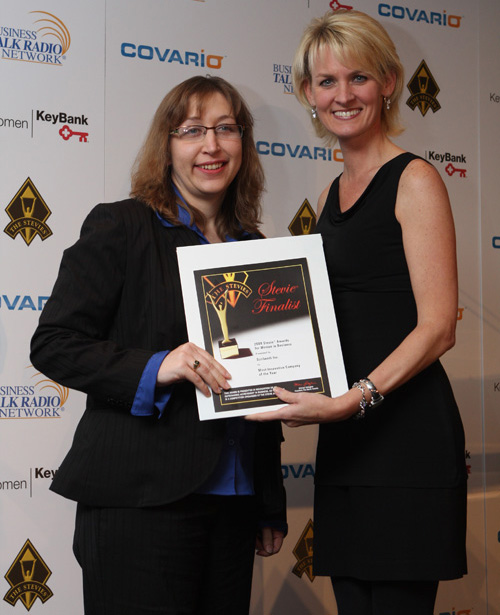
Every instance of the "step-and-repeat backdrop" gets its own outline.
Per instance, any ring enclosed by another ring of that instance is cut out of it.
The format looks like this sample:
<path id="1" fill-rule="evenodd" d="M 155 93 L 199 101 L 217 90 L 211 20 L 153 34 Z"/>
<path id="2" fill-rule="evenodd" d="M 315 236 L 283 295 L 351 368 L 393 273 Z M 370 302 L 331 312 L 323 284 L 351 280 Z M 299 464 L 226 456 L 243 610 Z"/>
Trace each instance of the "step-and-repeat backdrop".
<path id="1" fill-rule="evenodd" d="M 47 491 L 69 444 L 85 403 L 83 396 L 43 377 L 29 363 L 29 340 L 54 282 L 63 249 L 75 241 L 85 215 L 97 202 L 118 200 L 129 194 L 130 169 L 158 103 L 173 85 L 195 74 L 221 75 L 239 88 L 255 114 L 257 147 L 267 175 L 264 233 L 272 237 L 308 232 L 315 226 L 310 214 L 323 187 L 343 169 L 341 151 L 317 141 L 306 113 L 293 96 L 290 64 L 303 29 L 310 19 L 343 5 L 327 0 L 149 0 L 91 0 L 69 3 L 63 0 L 1 0 L 0 21 L 0 411 L 0 614 L 82 615 L 80 572 L 71 551 L 75 505 Z M 441 583 L 435 615 L 500 614 L 500 462 L 500 350 L 500 215 L 497 201 L 500 133 L 500 6 L 496 0 L 445 0 L 437 6 L 433 0 L 396 0 L 392 2 L 350 0 L 349 7 L 368 12 L 381 21 L 397 44 L 406 72 L 406 91 L 401 104 L 406 130 L 398 143 L 434 163 L 448 187 L 456 221 L 460 283 L 457 344 L 444 358 L 466 426 L 469 482 L 468 576 L 460 581 Z M 290 531 L 280 555 L 256 563 L 251 615 L 335 614 L 336 608 L 328 580 L 313 576 L 311 565 L 312 507 L 316 427 L 284 431 L 283 472 L 288 493 Z"/>

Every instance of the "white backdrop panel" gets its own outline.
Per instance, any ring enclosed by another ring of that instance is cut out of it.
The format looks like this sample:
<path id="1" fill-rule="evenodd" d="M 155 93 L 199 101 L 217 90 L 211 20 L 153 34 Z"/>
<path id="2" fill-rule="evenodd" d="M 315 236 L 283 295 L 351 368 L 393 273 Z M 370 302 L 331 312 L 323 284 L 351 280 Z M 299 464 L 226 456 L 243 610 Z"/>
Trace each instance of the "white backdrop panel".
<path id="1" fill-rule="evenodd" d="M 80 574 L 71 552 L 74 505 L 48 492 L 49 479 L 67 450 L 83 407 L 83 396 L 71 391 L 62 406 L 54 399 L 66 392 L 45 388 L 29 363 L 29 341 L 44 300 L 50 292 L 63 249 L 75 241 L 85 214 L 99 201 L 125 198 L 129 193 L 131 167 L 159 101 L 177 83 L 198 73 L 224 76 L 242 91 L 255 116 L 255 137 L 267 177 L 264 232 L 269 236 L 289 235 L 288 226 L 306 198 L 314 208 L 321 190 L 343 169 L 339 149 L 326 147 L 315 137 L 307 114 L 293 97 L 289 70 L 304 25 L 330 8 L 330 0 L 204 0 L 147 0 L 93 0 L 71 4 L 58 0 L 3 0 L 0 18 L 0 79 L 3 86 L 0 104 L 0 192 L 4 230 L 10 220 L 6 208 L 29 176 L 52 213 L 45 221 L 53 234 L 43 242 L 37 235 L 28 246 L 21 236 L 0 238 L 0 482 L 0 513 L 5 521 L 0 530 L 0 614 L 14 612 L 3 598 L 10 586 L 4 577 L 27 538 L 31 540 L 52 572 L 47 584 L 55 595 L 43 605 L 37 598 L 31 613 L 82 615 Z M 500 613 L 498 517 L 499 453 L 500 426 L 498 416 L 500 369 L 498 352 L 500 300 L 499 286 L 500 222 L 497 204 L 500 80 L 499 4 L 490 0 L 449 0 L 438 8 L 432 0 L 383 3 L 360 0 L 351 4 L 379 19 L 396 42 L 409 80 L 424 60 L 440 90 L 436 97 L 441 109 L 423 113 L 406 105 L 410 90 L 403 92 L 402 115 L 406 130 L 397 143 L 430 160 L 440 172 L 449 191 L 456 223 L 460 290 L 460 305 L 456 347 L 444 358 L 466 425 L 470 472 L 468 551 L 470 574 L 460 582 L 441 584 L 435 615 Z M 299 430 L 284 429 L 283 470 L 288 493 L 290 532 L 281 555 L 256 563 L 252 615 L 291 615 L 336 613 L 329 581 L 292 573 L 298 561 L 293 552 L 311 517 L 316 427 Z M 36 19 L 58 18 L 72 38 L 59 66 L 8 56 L 10 29 L 37 31 Z M 49 395 L 48 418 L 23 418 L 42 396 Z M 88 136 L 63 138 L 60 132 L 65 123 Z M 67 124 L 59 114 L 87 120 L 81 125 Z"/>

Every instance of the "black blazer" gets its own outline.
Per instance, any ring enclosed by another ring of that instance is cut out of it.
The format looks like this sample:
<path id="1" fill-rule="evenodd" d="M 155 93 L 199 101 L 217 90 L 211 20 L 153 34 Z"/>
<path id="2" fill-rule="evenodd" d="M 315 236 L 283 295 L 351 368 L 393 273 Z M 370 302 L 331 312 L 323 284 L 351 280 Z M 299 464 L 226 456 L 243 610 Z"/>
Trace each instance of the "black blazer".
<path id="1" fill-rule="evenodd" d="M 79 241 L 65 252 L 52 294 L 43 311 L 31 344 L 31 359 L 34 366 L 50 378 L 66 386 L 87 393 L 87 408 L 77 428 L 72 446 L 54 478 L 51 489 L 66 497 L 88 505 L 134 507 L 160 505 L 177 500 L 195 491 L 213 472 L 222 448 L 225 431 L 225 419 L 199 422 L 194 387 L 189 383 L 177 383 L 162 418 L 131 416 L 130 411 L 142 373 L 150 357 L 157 351 L 174 348 L 187 341 L 187 337 L 176 252 L 176 247 L 200 244 L 196 233 L 183 226 L 168 228 L 160 224 L 154 211 L 134 199 L 121 202 L 97 205 L 85 220 Z M 261 519 L 284 519 L 285 503 L 280 459 L 281 425 L 275 422 L 256 426 L 255 484 Z"/>

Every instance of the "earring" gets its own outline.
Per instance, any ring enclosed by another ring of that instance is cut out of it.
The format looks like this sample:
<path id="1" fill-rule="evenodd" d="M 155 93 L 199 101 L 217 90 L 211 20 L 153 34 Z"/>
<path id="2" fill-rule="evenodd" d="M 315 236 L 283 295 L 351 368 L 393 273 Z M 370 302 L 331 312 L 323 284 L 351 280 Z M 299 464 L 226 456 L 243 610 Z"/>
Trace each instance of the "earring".
<path id="1" fill-rule="evenodd" d="M 386 109 L 389 110 L 390 110 L 391 104 L 391 99 L 389 98 L 384 97 L 384 101 L 386 105 Z"/>
<path id="2" fill-rule="evenodd" d="M 315 120 L 317 118 L 317 114 L 316 107 L 312 107 L 311 110 L 312 119 Z"/>

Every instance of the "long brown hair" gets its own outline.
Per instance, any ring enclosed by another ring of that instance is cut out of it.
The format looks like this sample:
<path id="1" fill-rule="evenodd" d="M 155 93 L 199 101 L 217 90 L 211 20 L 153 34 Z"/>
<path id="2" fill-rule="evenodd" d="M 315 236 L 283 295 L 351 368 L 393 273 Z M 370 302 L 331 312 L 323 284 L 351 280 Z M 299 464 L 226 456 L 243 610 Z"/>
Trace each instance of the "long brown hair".
<path id="1" fill-rule="evenodd" d="M 255 146 L 253 134 L 253 117 L 243 98 L 233 86 L 220 77 L 206 76 L 195 76 L 175 86 L 162 100 L 153 118 L 148 134 L 135 162 L 132 172 L 131 195 L 147 204 L 173 224 L 180 224 L 178 218 L 177 198 L 171 180 L 171 163 L 170 132 L 181 124 L 187 117 L 189 105 L 193 98 L 200 107 L 215 93 L 221 93 L 230 105 L 237 123 L 245 127 L 242 139 L 242 164 L 235 178 L 228 188 L 216 220 L 216 228 L 220 237 L 227 235 L 237 238 L 243 231 L 256 232 L 261 221 L 261 198 L 264 187 L 264 173 Z M 192 219 L 199 227 L 203 228 L 204 218 L 201 212 L 187 202 L 187 207 Z"/>

